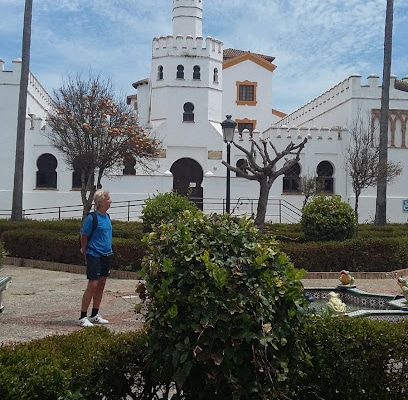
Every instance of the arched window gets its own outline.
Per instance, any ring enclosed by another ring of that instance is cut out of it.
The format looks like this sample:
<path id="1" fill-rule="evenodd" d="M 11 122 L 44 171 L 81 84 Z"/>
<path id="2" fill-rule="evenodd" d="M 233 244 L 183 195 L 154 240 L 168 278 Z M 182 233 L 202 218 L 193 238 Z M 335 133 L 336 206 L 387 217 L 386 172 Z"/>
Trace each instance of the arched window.
<path id="1" fill-rule="evenodd" d="M 72 173 L 72 189 L 81 189 L 82 185 L 81 178 L 81 169 L 82 169 L 79 163 L 75 160 L 73 166 L 74 166 L 74 170 Z M 86 183 L 89 175 L 86 175 L 85 177 Z"/>
<path id="2" fill-rule="evenodd" d="M 323 161 L 318 164 L 316 172 L 317 174 L 317 190 L 322 192 L 329 193 L 334 193 L 334 180 L 333 176 L 334 170 L 332 164 L 328 161 Z"/>
<path id="3" fill-rule="evenodd" d="M 194 122 L 194 105 L 190 102 L 188 102 L 184 104 L 183 109 L 184 110 L 183 115 L 183 122 Z"/>
<path id="4" fill-rule="evenodd" d="M 37 160 L 37 167 L 38 171 L 36 173 L 36 188 L 57 188 L 57 174 L 56 169 L 58 164 L 56 158 L 52 154 L 46 153 L 40 156 Z"/>
<path id="5" fill-rule="evenodd" d="M 248 164 L 247 160 L 245 159 L 239 159 L 236 164 L 236 167 L 243 171 L 245 173 L 247 172 Z M 239 176 L 238 174 L 235 175 Z"/>
<path id="6" fill-rule="evenodd" d="M 157 75 L 157 79 L 159 80 L 163 80 L 163 67 L 161 64 L 159 67 L 158 65 Z"/>
<path id="7" fill-rule="evenodd" d="M 286 172 L 283 178 L 283 192 L 286 193 L 300 193 L 300 176 L 301 168 L 299 164 L 300 163 L 296 163 Z"/>
<path id="8" fill-rule="evenodd" d="M 177 68 L 177 79 L 184 79 L 184 66 L 182 65 L 178 65 Z"/>
<path id="9" fill-rule="evenodd" d="M 213 73 L 213 81 L 214 83 L 218 83 L 218 69 L 216 68 L 214 68 Z"/>
<path id="10" fill-rule="evenodd" d="M 200 66 L 196 65 L 193 68 L 193 80 L 200 80 Z"/>
<path id="11" fill-rule="evenodd" d="M 136 175 L 136 168 L 135 170 L 136 161 L 135 157 L 131 155 L 126 155 L 123 160 L 124 169 L 123 170 L 123 175 Z"/>

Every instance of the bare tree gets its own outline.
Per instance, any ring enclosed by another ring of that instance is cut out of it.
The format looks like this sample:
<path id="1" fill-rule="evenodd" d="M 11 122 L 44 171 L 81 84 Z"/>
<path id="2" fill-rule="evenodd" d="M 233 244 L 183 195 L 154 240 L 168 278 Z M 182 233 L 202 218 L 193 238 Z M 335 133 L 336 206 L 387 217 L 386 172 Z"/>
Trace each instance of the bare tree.
<path id="1" fill-rule="evenodd" d="M 22 213 L 23 199 L 23 180 L 24 160 L 25 134 L 27 107 L 27 99 L 30 58 L 31 36 L 32 6 L 32 0 L 26 0 L 25 5 L 22 47 L 22 64 L 20 81 L 17 129 L 16 140 L 15 163 L 13 195 L 11 220 L 16 221 L 21 221 L 23 217 Z"/>
<path id="2" fill-rule="evenodd" d="M 302 194 L 304 195 L 303 206 L 305 206 L 309 199 L 311 197 L 318 193 L 320 188 L 319 182 L 316 175 L 312 175 L 308 174 L 303 176 L 302 177 L 301 175 L 299 188 Z"/>
<path id="3" fill-rule="evenodd" d="M 284 174 L 299 161 L 300 153 L 307 142 L 307 137 L 302 142 L 296 145 L 292 142 L 280 153 L 271 141 L 261 139 L 259 144 L 254 140 L 252 141 L 250 151 L 234 142 L 233 145 L 246 155 L 247 163 L 245 170 L 233 166 L 224 161 L 222 162 L 229 170 L 233 171 L 240 177 L 250 180 L 255 180 L 259 182 L 260 186 L 259 196 L 255 221 L 256 225 L 261 231 L 264 226 L 268 200 L 270 190 L 277 177 Z M 276 166 L 283 158 L 285 161 L 282 167 L 277 170 Z M 271 157 L 268 152 L 268 144 L 274 152 L 274 157 Z M 257 163 L 255 155 L 259 154 L 261 163 Z M 290 160 L 285 157 L 289 155 L 296 156 Z"/>
<path id="4" fill-rule="evenodd" d="M 114 100 L 112 85 L 110 80 L 102 81 L 99 76 L 95 77 L 90 76 L 88 80 L 83 80 L 79 75 L 74 78 L 69 78 L 55 93 L 55 108 L 49 113 L 49 124 L 51 129 L 44 132 L 54 147 L 62 153 L 66 162 L 72 169 L 81 176 L 81 197 L 84 208 L 83 216 L 87 215 L 91 207 L 93 196 L 97 188 L 102 187 L 101 182 L 102 176 L 112 168 L 123 165 L 124 160 L 137 162 L 143 169 L 150 169 L 151 158 L 157 155 L 159 143 L 140 127 L 132 109 L 126 104 L 125 100 Z"/>
<path id="5" fill-rule="evenodd" d="M 395 178 L 401 174 L 402 170 L 400 163 L 394 163 L 388 160 L 385 166 L 379 160 L 380 148 L 374 144 L 374 134 L 370 116 L 366 124 L 359 112 L 352 125 L 349 129 L 350 141 L 345 154 L 345 158 L 346 168 L 351 179 L 352 186 L 355 197 L 355 201 L 354 212 L 358 221 L 358 217 L 359 197 L 364 189 L 375 185 L 381 180 L 385 180 L 386 183 L 391 183 Z"/>
<path id="6" fill-rule="evenodd" d="M 389 94 L 391 70 L 392 44 L 393 18 L 393 0 L 387 0 L 385 28 L 384 49 L 383 72 L 381 105 L 380 128 L 379 162 L 386 170 L 387 166 L 387 158 L 388 134 L 389 112 Z M 375 224 L 381 226 L 386 224 L 386 207 L 387 187 L 386 172 L 379 177 L 377 184 L 376 212 L 375 217 Z"/>

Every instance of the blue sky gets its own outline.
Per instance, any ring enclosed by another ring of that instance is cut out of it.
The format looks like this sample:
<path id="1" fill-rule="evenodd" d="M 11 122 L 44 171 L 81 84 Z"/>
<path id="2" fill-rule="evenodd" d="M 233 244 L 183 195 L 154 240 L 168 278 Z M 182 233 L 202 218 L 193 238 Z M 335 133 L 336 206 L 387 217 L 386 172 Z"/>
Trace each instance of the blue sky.
<path id="1" fill-rule="evenodd" d="M 203 0 L 203 37 L 210 36 L 222 40 L 226 49 L 230 47 L 274 56 L 277 67 L 273 76 L 273 108 L 290 113 L 354 73 L 362 74 L 362 84 L 372 72 L 382 77 L 385 12 L 387 0 Z M 151 45 L 153 37 L 172 34 L 172 0 L 33 0 L 32 40 L 30 69 L 50 93 L 60 86 L 65 77 L 81 73 L 87 76 L 89 71 L 110 79 L 118 93 L 131 94 L 135 92 L 131 84 L 150 75 Z M 24 7 L 24 0 L 0 0 L 0 57 L 6 62 L 5 69 L 11 69 L 11 60 L 21 57 L 21 44 Z M 394 0 L 394 26 L 392 72 L 400 79 L 408 74 L 408 2 L 404 0 Z"/>

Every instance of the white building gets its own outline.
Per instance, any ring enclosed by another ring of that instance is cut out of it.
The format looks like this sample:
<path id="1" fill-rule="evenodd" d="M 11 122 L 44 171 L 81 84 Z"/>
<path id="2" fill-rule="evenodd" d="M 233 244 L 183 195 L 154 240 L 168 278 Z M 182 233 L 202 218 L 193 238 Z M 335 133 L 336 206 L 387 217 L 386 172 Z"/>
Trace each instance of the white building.
<path id="1" fill-rule="evenodd" d="M 360 76 L 353 75 L 288 116 L 272 108 L 274 57 L 235 49 L 224 49 L 222 41 L 202 35 L 203 4 L 201 0 L 173 0 L 173 33 L 153 39 L 150 77 L 139 80 L 132 85 L 138 92 L 128 96 L 128 102 L 134 106 L 141 124 L 163 141 L 163 151 L 155 161 L 157 170 L 149 176 L 137 170 L 135 175 L 112 174 L 103 179 L 103 186 L 109 189 L 115 202 L 123 208 L 113 211 L 113 218 L 133 218 L 137 216 L 144 199 L 157 193 L 176 189 L 180 192 L 202 200 L 204 212 L 222 212 L 225 199 L 226 169 L 221 163 L 226 157 L 226 146 L 223 141 L 220 123 L 229 113 L 237 123 L 238 130 L 235 139 L 241 145 L 248 146 L 261 135 L 269 138 L 280 151 L 291 141 L 297 143 L 308 137 L 299 165 L 287 176 L 279 178 L 272 187 L 270 195 L 271 203 L 284 202 L 285 206 L 302 207 L 303 197 L 297 189 L 297 179 L 304 175 L 319 175 L 324 181 L 328 192 L 341 195 L 344 201 L 354 204 L 353 195 L 344 165 L 344 152 L 348 144 L 347 128 L 356 116 L 357 110 L 368 111 L 377 119 L 380 106 L 381 88 L 378 84 L 378 77 L 370 76 L 367 84 L 362 84 Z M 59 216 L 81 215 L 66 205 L 80 205 L 80 197 L 74 175 L 54 148 L 49 145 L 43 133 L 46 127 L 46 112 L 52 104 L 52 100 L 35 77 L 30 73 L 24 172 L 24 209 L 29 217 L 31 209 L 52 207 L 65 213 Z M 3 215 L 10 215 L 13 182 L 17 110 L 21 65 L 19 60 L 13 61 L 12 71 L 5 71 L 2 59 L 0 65 L 0 122 L 2 141 L 0 152 L 3 162 L 3 173 L 0 179 L 0 209 Z M 403 201 L 407 199 L 408 161 L 405 155 L 407 138 L 408 93 L 395 90 L 391 81 L 390 102 L 391 116 L 389 158 L 405 165 L 403 176 L 388 188 L 387 217 L 392 222 L 406 222 L 408 215 L 403 209 Z M 255 212 L 259 189 L 259 183 L 231 176 L 231 207 L 236 213 Z M 375 187 L 362 193 L 360 205 L 360 221 L 371 221 L 375 216 Z M 271 206 L 266 219 L 283 222 L 296 220 L 296 215 L 287 210 L 287 218 Z M 231 145 L 231 163 L 238 166 L 245 156 Z M 35 217 L 56 218 L 56 214 L 45 213 Z"/>

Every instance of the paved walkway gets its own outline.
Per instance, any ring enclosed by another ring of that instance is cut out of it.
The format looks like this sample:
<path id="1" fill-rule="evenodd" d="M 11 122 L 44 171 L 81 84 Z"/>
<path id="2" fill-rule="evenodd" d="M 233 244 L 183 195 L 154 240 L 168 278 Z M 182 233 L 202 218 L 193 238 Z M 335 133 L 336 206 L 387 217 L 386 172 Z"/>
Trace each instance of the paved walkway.
<path id="1" fill-rule="evenodd" d="M 4 293 L 4 311 L 0 315 L 0 343 L 22 342 L 57 334 L 64 334 L 83 329 L 76 325 L 79 314 L 81 297 L 86 285 L 86 279 L 84 275 L 71 273 L 45 270 L 35 268 L 6 265 L 0 269 L 0 276 L 12 276 L 12 282 L 9 287 Z M 110 321 L 109 329 L 116 332 L 135 330 L 141 327 L 140 315 L 135 313 L 134 308 L 139 301 L 135 292 L 138 281 L 131 279 L 108 279 L 101 307 L 101 315 Z M 370 292 L 399 294 L 400 290 L 395 279 L 361 279 L 355 281 L 357 288 Z M 338 279 L 308 279 L 303 281 L 305 288 L 318 287 L 334 287 L 338 285 Z"/>
<path id="2" fill-rule="evenodd" d="M 12 277 L 12 281 L 8 289 L 3 292 L 4 309 L 0 316 L 0 343 L 22 342 L 45 337 L 50 335 L 70 333 L 84 328 L 77 326 L 82 295 L 87 283 L 85 276 L 72 273 L 53 271 L 24 267 L 5 265 L 0 269 L 0 275 Z M 138 281 L 127 279 L 108 279 L 100 310 L 101 315 L 110 321 L 109 328 L 116 332 L 138 329 L 142 326 L 134 309 L 139 300 L 136 296 L 135 290 Z"/>

